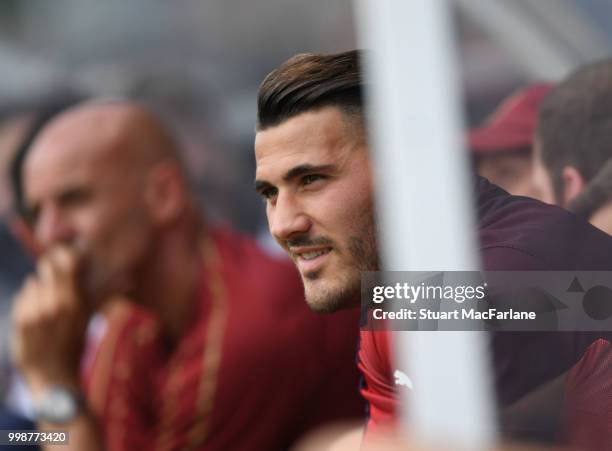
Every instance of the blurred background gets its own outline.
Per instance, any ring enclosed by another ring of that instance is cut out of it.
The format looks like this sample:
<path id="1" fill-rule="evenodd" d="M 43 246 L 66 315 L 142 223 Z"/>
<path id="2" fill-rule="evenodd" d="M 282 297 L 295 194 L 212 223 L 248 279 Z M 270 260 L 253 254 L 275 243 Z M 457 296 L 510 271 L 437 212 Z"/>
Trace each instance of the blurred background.
<path id="1" fill-rule="evenodd" d="M 253 192 L 254 159 L 252 154 L 258 85 L 269 70 L 297 52 L 339 52 L 356 46 L 351 0 L 183 0 L 172 2 L 157 0 L 57 0 L 46 2 L 35 0 L 1 0 L 0 7 L 0 213 L 4 219 L 10 212 L 7 163 L 21 138 L 20 126 L 32 110 L 53 98 L 73 98 L 83 96 L 116 96 L 136 98 L 152 104 L 170 123 L 183 146 L 198 197 L 211 222 L 225 222 L 252 234 L 266 234 L 263 206 Z M 480 123 L 504 97 L 519 87 L 537 80 L 557 80 L 578 64 L 612 53 L 612 1 L 603 0 L 455 0 L 453 4 L 461 77 L 465 94 L 466 126 Z M 7 362 L 7 315 L 11 296 L 28 267 L 4 221 L 0 233 L 0 361 Z M 0 395 L 5 384 L 0 378 Z"/>

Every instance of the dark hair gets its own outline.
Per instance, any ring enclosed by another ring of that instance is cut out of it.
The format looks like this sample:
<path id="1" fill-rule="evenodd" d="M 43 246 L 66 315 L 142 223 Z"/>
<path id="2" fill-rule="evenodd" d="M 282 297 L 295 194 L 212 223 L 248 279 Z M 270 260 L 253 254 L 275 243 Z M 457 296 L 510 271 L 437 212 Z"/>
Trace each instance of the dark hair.
<path id="1" fill-rule="evenodd" d="M 39 106 L 34 113 L 32 121 L 28 127 L 27 131 L 15 153 L 12 159 L 10 167 L 10 180 L 13 196 L 14 207 L 18 215 L 28 220 L 28 212 L 24 197 L 23 180 L 23 168 L 28 151 L 39 133 L 50 120 L 63 111 L 84 99 L 85 97 L 78 94 L 65 94 L 56 98 L 45 100 L 44 104 Z"/>
<path id="2" fill-rule="evenodd" d="M 585 189 L 576 196 L 570 204 L 568 209 L 574 213 L 582 217 L 588 221 L 595 212 L 612 200 L 612 159 L 609 159 L 592 180 L 586 185 Z"/>
<path id="3" fill-rule="evenodd" d="M 541 105 L 537 135 L 541 144 L 540 148 L 542 161 L 550 172 L 555 194 L 559 199 L 563 190 L 562 170 L 566 166 L 574 166 L 587 181 L 594 178 L 601 167 L 612 155 L 612 58 L 590 64 L 579 69 L 554 88 L 545 98 Z"/>
<path id="4" fill-rule="evenodd" d="M 337 106 L 349 117 L 357 116 L 361 117 L 363 89 L 363 79 L 360 67 L 362 52 L 354 50 L 346 52 L 328 55 L 318 54 L 299 54 L 291 58 L 269 74 L 260 85 L 258 97 L 258 118 L 257 129 L 261 130 L 278 125 L 288 119 L 304 112 L 328 106 Z"/>

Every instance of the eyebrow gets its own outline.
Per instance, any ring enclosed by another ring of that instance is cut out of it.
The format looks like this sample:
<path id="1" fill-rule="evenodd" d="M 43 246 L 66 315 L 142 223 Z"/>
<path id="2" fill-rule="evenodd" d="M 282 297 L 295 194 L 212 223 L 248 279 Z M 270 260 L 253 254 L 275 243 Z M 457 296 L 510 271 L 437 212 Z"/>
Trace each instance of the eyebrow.
<path id="1" fill-rule="evenodd" d="M 305 174 L 309 174 L 315 172 L 328 172 L 334 168 L 334 166 L 329 164 L 327 165 L 319 165 L 303 164 L 295 167 L 289 170 L 281 179 L 286 182 L 301 176 Z M 262 180 L 255 180 L 255 191 L 260 192 L 264 189 L 269 187 L 273 187 L 273 185 L 266 181 Z"/>
<path id="2" fill-rule="evenodd" d="M 257 180 L 255 182 L 255 188 L 256 192 L 260 193 L 265 189 L 273 187 L 269 182 Z"/>

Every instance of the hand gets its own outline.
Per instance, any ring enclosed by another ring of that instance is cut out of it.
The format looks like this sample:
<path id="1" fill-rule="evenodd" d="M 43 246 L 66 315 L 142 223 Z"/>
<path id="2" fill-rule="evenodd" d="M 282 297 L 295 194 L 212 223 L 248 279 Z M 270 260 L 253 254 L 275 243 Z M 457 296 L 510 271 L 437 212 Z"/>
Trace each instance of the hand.
<path id="1" fill-rule="evenodd" d="M 80 299 L 77 280 L 80 263 L 79 257 L 75 251 L 66 247 L 56 247 L 38 260 L 36 275 L 29 276 L 14 301 L 12 316 L 13 330 L 11 345 L 14 362 L 21 370 L 31 390 L 36 394 L 45 390 L 51 385 L 63 385 L 77 389 L 79 385 L 79 369 L 90 312 L 87 303 Z"/>

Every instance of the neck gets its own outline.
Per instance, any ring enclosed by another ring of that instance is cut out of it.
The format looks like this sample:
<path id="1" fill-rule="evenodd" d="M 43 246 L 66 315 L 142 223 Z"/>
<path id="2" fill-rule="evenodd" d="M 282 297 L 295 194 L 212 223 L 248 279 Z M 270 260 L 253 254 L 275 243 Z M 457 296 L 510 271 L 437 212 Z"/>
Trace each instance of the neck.
<path id="1" fill-rule="evenodd" d="M 145 264 L 146 268 L 141 275 L 138 285 L 140 289 L 136 294 L 142 305 L 155 313 L 167 338 L 173 341 L 180 336 L 188 325 L 197 300 L 200 286 L 200 273 L 202 269 L 202 258 L 199 244 L 201 239 L 202 228 L 196 222 L 192 224 L 182 224 L 174 230 L 162 232 L 155 240 L 155 245 Z"/>
<path id="2" fill-rule="evenodd" d="M 597 210 L 591 217 L 589 221 L 591 224 L 608 234 L 612 235 L 612 201 L 611 203 L 606 204 Z"/>

